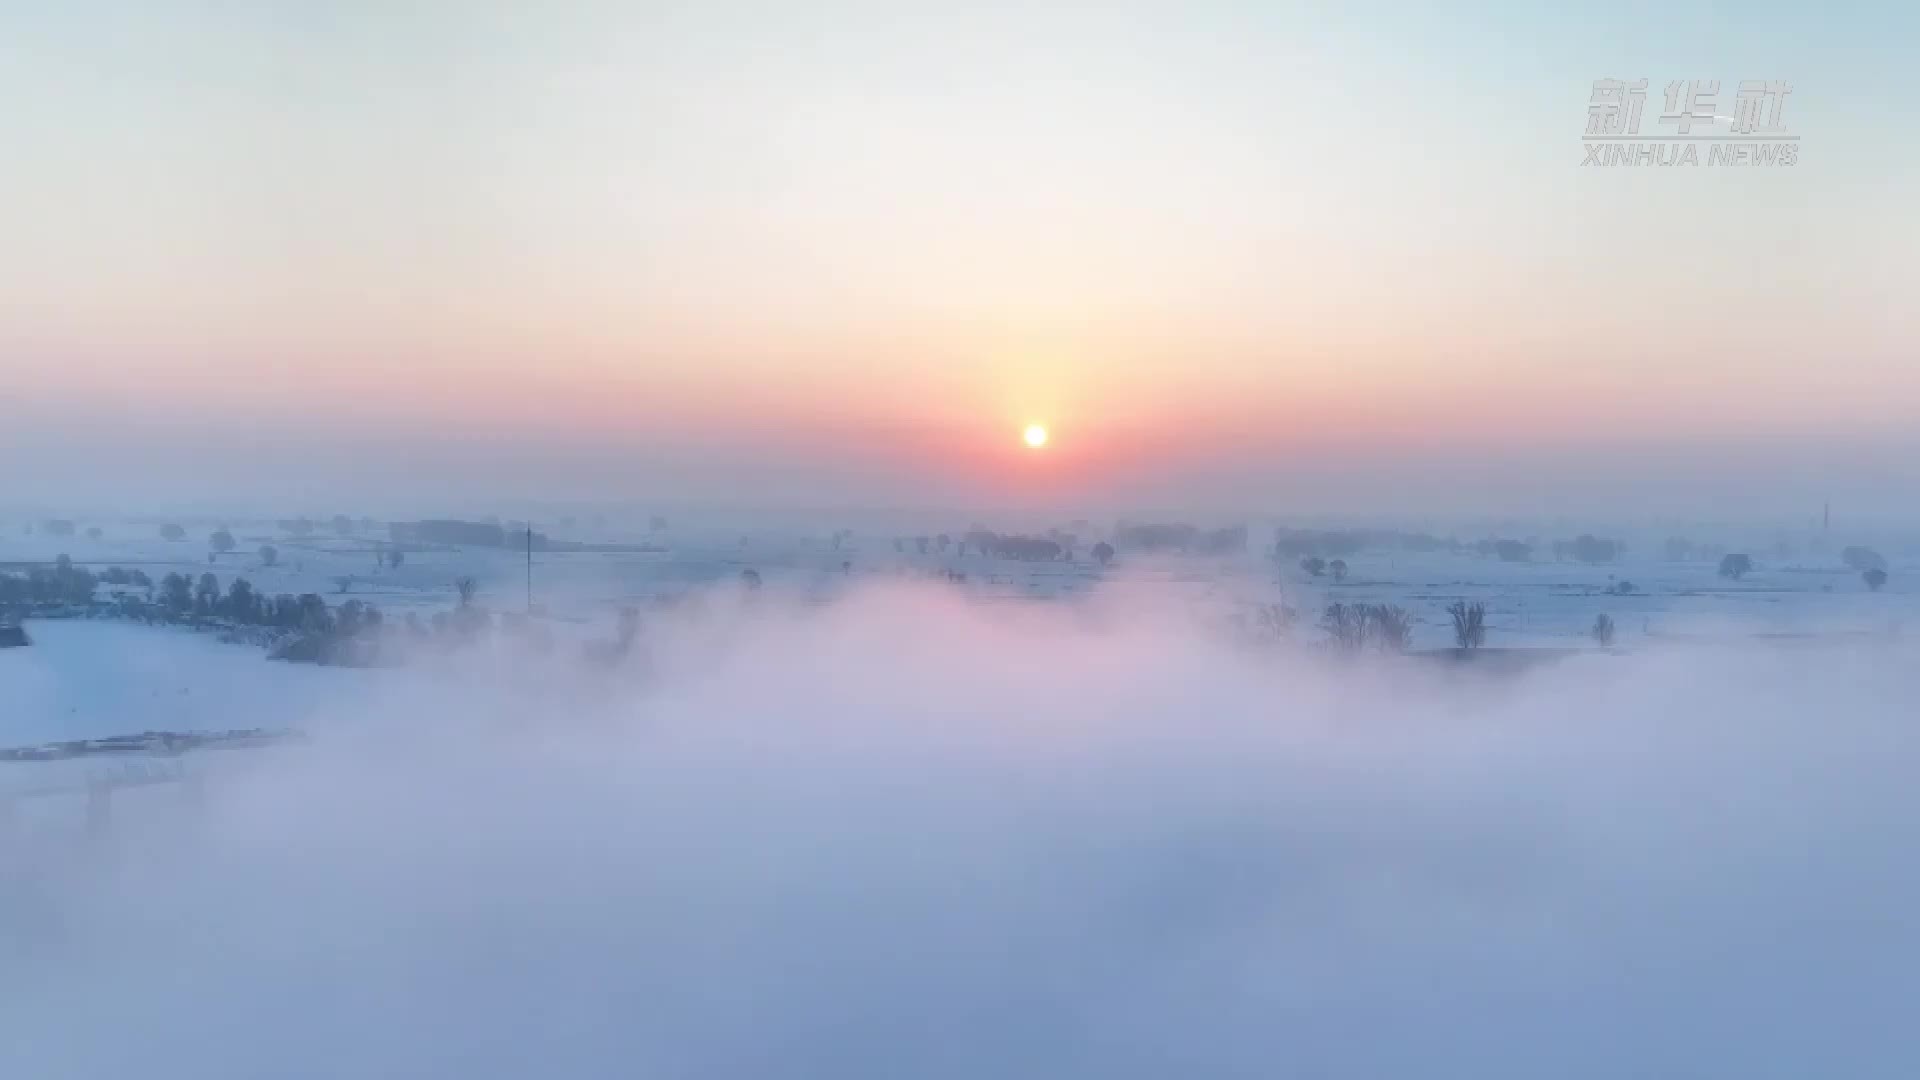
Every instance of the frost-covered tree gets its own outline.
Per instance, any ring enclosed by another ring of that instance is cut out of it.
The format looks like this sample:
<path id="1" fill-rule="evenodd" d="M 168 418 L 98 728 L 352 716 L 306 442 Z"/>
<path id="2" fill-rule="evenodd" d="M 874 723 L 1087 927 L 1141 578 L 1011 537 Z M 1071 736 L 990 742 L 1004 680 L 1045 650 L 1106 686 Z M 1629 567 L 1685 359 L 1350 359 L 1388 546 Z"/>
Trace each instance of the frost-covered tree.
<path id="1" fill-rule="evenodd" d="M 1616 557 L 1618 546 L 1613 540 L 1596 537 L 1590 534 L 1582 534 L 1566 545 L 1565 551 L 1578 561 L 1589 563 L 1610 562 Z M 1556 549 L 1560 548 L 1560 544 L 1555 544 Z"/>
<path id="2" fill-rule="evenodd" d="M 194 589 L 194 609 L 198 615 L 213 615 L 218 609 L 221 591 L 216 577 L 210 573 L 202 573 Z"/>
<path id="3" fill-rule="evenodd" d="M 1886 569 L 1886 560 L 1882 555 L 1873 549 L 1861 546 L 1850 546 L 1843 549 L 1841 553 L 1842 560 L 1849 568 L 1862 573 L 1874 569 Z"/>
<path id="4" fill-rule="evenodd" d="M 258 607 L 254 591 L 250 583 L 244 577 L 236 577 L 229 585 L 222 611 L 226 616 L 240 622 L 249 623 L 256 621 Z"/>
<path id="5" fill-rule="evenodd" d="M 183 574 L 176 572 L 170 572 L 162 580 L 160 586 L 162 606 L 177 615 L 184 614 L 193 607 L 193 588 L 191 580 Z"/>

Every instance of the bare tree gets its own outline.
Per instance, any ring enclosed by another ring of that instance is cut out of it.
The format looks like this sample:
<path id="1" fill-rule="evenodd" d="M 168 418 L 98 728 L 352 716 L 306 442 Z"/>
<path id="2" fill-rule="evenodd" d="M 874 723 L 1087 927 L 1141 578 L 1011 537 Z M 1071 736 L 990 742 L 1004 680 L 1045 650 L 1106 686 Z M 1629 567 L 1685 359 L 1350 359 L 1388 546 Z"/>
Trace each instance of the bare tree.
<path id="1" fill-rule="evenodd" d="M 1282 640 L 1290 636 L 1296 613 L 1293 609 L 1282 604 L 1259 604 L 1254 609 L 1251 624 L 1252 634 L 1258 639 L 1273 641 Z"/>
<path id="2" fill-rule="evenodd" d="M 1871 567 L 1862 573 L 1862 579 L 1871 591 L 1877 591 L 1884 586 L 1888 578 L 1887 572 L 1879 567 Z"/>
<path id="3" fill-rule="evenodd" d="M 1300 563 L 1300 567 L 1310 575 L 1316 577 L 1322 576 L 1325 572 L 1327 565 L 1325 559 L 1315 556 L 1303 559 Z"/>
<path id="4" fill-rule="evenodd" d="M 1401 607 L 1378 603 L 1366 609 L 1366 624 L 1367 632 L 1376 648 L 1382 651 L 1403 652 L 1411 645 L 1411 616 Z"/>
<path id="5" fill-rule="evenodd" d="M 1344 559 L 1335 558 L 1328 565 L 1328 569 L 1336 582 L 1344 581 L 1348 573 L 1348 566 Z"/>
<path id="6" fill-rule="evenodd" d="M 1610 615 L 1602 613 L 1597 616 L 1589 633 L 1600 647 L 1611 647 L 1615 639 L 1616 629 L 1614 621 Z"/>
<path id="7" fill-rule="evenodd" d="M 470 606 L 477 589 L 477 580 L 470 576 L 463 576 L 456 579 L 454 584 L 459 596 L 459 603 L 461 607 Z"/>
<path id="8" fill-rule="evenodd" d="M 1321 618 L 1321 628 L 1327 632 L 1335 646 L 1345 651 L 1357 651 L 1364 646 L 1367 636 L 1367 614 L 1364 606 L 1333 603 L 1325 609 Z"/>
<path id="9" fill-rule="evenodd" d="M 1452 620 L 1456 645 L 1463 649 L 1479 648 L 1485 642 L 1485 605 L 1481 602 L 1467 603 L 1462 599 L 1446 608 Z"/>

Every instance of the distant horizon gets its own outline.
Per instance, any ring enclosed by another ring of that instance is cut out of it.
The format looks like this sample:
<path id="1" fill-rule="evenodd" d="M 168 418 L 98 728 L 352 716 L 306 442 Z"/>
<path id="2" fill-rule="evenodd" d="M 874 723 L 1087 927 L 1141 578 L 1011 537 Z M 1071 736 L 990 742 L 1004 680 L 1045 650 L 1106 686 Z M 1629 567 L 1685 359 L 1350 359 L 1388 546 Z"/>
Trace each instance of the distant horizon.
<path id="1" fill-rule="evenodd" d="M 511 523 L 530 520 L 539 531 L 563 539 L 605 528 L 645 532 L 650 518 L 665 518 L 668 534 L 695 535 L 743 528 L 804 534 L 844 527 L 885 531 L 925 525 L 950 531 L 973 524 L 1004 530 L 1062 528 L 1083 519 L 1100 535 L 1123 523 L 1183 522 L 1206 528 L 1242 525 L 1259 528 L 1376 529 L 1477 539 L 1505 528 L 1592 530 L 1622 534 L 1655 534 L 1663 530 L 1752 531 L 1841 541 L 1862 536 L 1920 538 L 1920 521 L 1859 506 L 1835 505 L 1831 524 L 1822 525 L 1822 503 L 1796 512 L 1750 515 L 1461 512 L 1424 514 L 1401 511 L 1331 512 L 1300 508 L 1074 507 L 965 505 L 752 503 L 725 499 L 639 499 L 571 500 L 503 499 L 495 503 L 438 503 L 319 506 L 247 502 L 192 501 L 131 512 L 111 507 L 13 501 L 0 504 L 0 530 L 62 518 L 84 524 L 162 525 L 273 524 L 305 516 L 326 532 L 333 514 L 344 514 L 357 523 L 366 517 L 381 527 L 393 522 L 444 519 Z M 0 555 L 10 535 L 0 531 Z"/>

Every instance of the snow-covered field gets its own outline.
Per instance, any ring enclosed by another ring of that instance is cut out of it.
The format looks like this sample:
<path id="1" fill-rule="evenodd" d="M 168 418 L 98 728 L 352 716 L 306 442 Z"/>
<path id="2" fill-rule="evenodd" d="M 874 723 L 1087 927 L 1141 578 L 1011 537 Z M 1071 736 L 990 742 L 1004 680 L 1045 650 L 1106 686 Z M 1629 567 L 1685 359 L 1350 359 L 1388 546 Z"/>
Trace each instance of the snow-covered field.
<path id="1" fill-rule="evenodd" d="M 1487 603 L 1491 646 L 1578 645 L 1601 612 L 1613 616 L 1625 645 L 1642 636 L 1740 636 L 1771 633 L 1884 633 L 1920 615 L 1920 556 L 1889 545 L 1889 581 L 1875 594 L 1834 553 L 1838 540 L 1816 555 L 1803 543 L 1794 554 L 1769 555 L 1756 543 L 1755 570 L 1738 582 L 1717 576 L 1713 560 L 1673 562 L 1660 558 L 1653 540 L 1608 563 L 1559 562 L 1537 552 L 1535 561 L 1514 563 L 1480 555 L 1371 549 L 1346 557 L 1351 570 L 1345 582 L 1307 575 L 1292 558 L 1279 560 L 1257 553 L 1231 559 L 1122 557 L 1105 570 L 1092 560 L 1082 540 L 1071 563 L 1040 563 L 896 550 L 892 534 L 859 535 L 834 548 L 823 529 L 815 533 L 689 530 L 674 536 L 580 529 L 568 537 L 605 544 L 665 539 L 663 552 L 536 552 L 532 560 L 532 600 L 558 621 L 589 625 L 607 622 L 620 607 L 731 585 L 749 568 L 784 593 L 825 601 L 864 583 L 965 574 L 966 583 L 951 585 L 977 600 L 1073 599 L 1116 580 L 1190 603 L 1285 602 L 1307 620 L 1332 601 L 1400 604 L 1414 614 L 1416 648 L 1451 645 L 1446 606 L 1459 598 Z M 151 524 L 105 524 L 99 540 L 0 529 L 0 569 L 46 561 L 64 553 L 86 568 L 139 567 L 156 579 L 170 571 L 247 578 L 260 593 L 318 593 L 334 604 L 356 597 L 391 614 L 443 610 L 455 603 L 455 580 L 472 576 L 480 585 L 479 601 L 498 610 L 520 611 L 529 596 L 526 556 L 517 550 L 410 547 L 398 569 L 379 564 L 387 545 L 384 525 L 345 536 L 287 537 L 266 524 L 234 528 L 236 550 L 210 558 L 202 525 L 181 542 L 161 541 Z M 264 566 L 256 550 L 264 543 L 277 547 L 277 563 Z M 1628 596 L 1614 593 L 1622 581 L 1634 587 Z"/>
<path id="2" fill-rule="evenodd" d="M 100 738 L 149 730 L 182 732 L 207 729 L 212 719 L 240 721 L 239 727 L 284 727 L 320 719 L 334 712 L 349 711 L 374 690 L 368 683 L 386 674 L 306 665 L 270 664 L 260 649 L 221 644 L 211 635 L 111 620 L 31 620 L 28 625 L 35 644 L 28 648 L 0 650 L 0 684 L 6 687 L 8 704 L 0 745 L 24 745 L 57 740 Z"/>

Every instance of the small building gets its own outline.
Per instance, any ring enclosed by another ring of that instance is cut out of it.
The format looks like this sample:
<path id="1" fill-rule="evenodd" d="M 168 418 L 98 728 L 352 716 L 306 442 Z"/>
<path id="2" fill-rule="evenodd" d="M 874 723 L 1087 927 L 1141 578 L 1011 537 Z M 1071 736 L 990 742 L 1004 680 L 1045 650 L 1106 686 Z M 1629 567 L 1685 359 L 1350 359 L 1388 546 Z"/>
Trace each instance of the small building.
<path id="1" fill-rule="evenodd" d="M 31 645 L 31 640 L 26 633 L 23 626 L 16 623 L 0 625 L 0 648 L 25 647 Z"/>
<path id="2" fill-rule="evenodd" d="M 529 541 L 525 525 L 514 524 L 510 529 L 497 523 L 439 519 L 408 522 L 393 522 L 389 524 L 390 539 L 397 544 L 415 544 L 466 547 L 512 548 L 518 550 L 528 546 Z M 548 537 L 535 531 L 531 538 L 531 547 L 543 550 L 548 547 Z"/>

